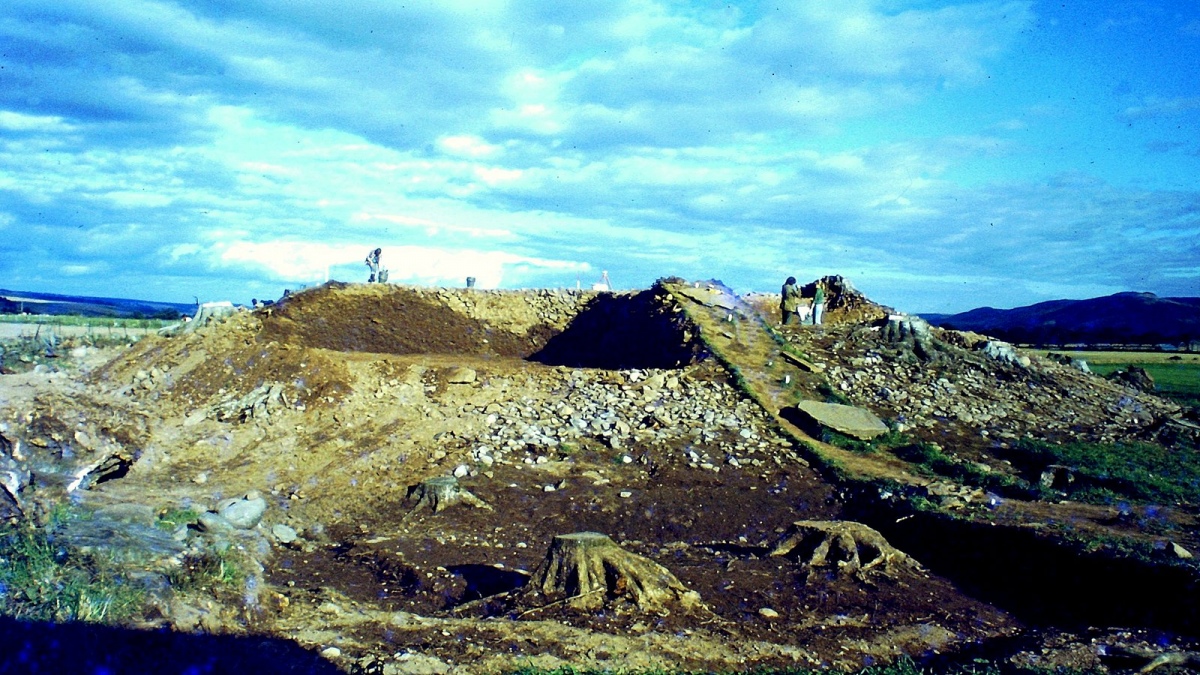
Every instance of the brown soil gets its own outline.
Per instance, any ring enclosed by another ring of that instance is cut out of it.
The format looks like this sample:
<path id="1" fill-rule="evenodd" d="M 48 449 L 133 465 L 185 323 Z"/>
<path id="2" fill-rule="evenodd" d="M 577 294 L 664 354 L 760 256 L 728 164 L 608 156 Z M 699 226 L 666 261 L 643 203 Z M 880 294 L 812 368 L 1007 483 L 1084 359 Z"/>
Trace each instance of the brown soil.
<path id="1" fill-rule="evenodd" d="M 261 552 L 267 600 L 212 631 L 282 636 L 314 650 L 337 646 L 336 665 L 403 664 L 418 655 L 491 673 L 531 664 L 545 666 L 738 670 L 761 666 L 856 666 L 895 658 L 957 652 L 1026 630 L 1017 617 L 919 565 L 858 577 L 767 554 L 795 521 L 848 519 L 852 507 L 842 486 L 808 465 L 806 441 L 863 466 L 861 472 L 919 485 L 929 480 L 812 441 L 774 415 L 784 393 L 745 369 L 752 396 L 767 409 L 766 422 L 745 423 L 764 437 L 761 463 L 702 467 L 688 460 L 688 451 L 709 449 L 719 457 L 725 436 L 707 444 L 689 435 L 618 449 L 592 438 L 567 447 L 513 449 L 507 462 L 481 463 L 472 452 L 486 441 L 496 404 L 523 400 L 530 408 L 563 399 L 573 372 L 585 369 L 614 396 L 627 395 L 629 380 L 614 363 L 611 370 L 540 363 L 538 357 L 595 299 L 595 294 L 469 293 L 359 285 L 322 287 L 294 295 L 279 305 L 174 338 L 146 338 L 81 379 L 33 374 L 0 377 L 0 415 L 10 432 L 68 439 L 80 428 L 136 449 L 136 460 L 124 476 L 98 484 L 80 499 L 86 507 L 135 502 L 158 509 L 186 505 L 210 507 L 220 499 L 258 489 L 270 502 L 263 528 L 285 523 L 302 534 L 298 542 Z M 512 600 L 557 535 L 585 531 L 605 533 L 626 550 L 661 564 L 701 597 L 702 609 L 647 613 L 616 595 L 588 612 L 561 603 L 531 608 Z M 631 319 L 657 325 L 655 366 L 687 383 L 733 383 L 730 373 L 697 340 L 702 333 L 712 348 L 751 360 L 761 351 L 762 373 L 777 367 L 767 345 L 729 327 L 736 319 L 721 307 L 674 309 L 669 294 L 658 293 Z M 461 484 L 492 509 L 460 503 L 435 513 L 407 499 L 410 486 L 459 471 Z M 242 422 L 217 422 L 211 408 L 270 384 L 282 385 L 284 402 Z M 1062 518 L 1062 509 L 1010 505 L 998 512 L 1020 520 Z M 477 374 L 473 383 L 450 384 L 450 373 L 465 367 Z M 1078 507 L 1078 518 L 1099 524 L 1109 515 Z M 745 326 L 758 314 L 743 308 Z"/>

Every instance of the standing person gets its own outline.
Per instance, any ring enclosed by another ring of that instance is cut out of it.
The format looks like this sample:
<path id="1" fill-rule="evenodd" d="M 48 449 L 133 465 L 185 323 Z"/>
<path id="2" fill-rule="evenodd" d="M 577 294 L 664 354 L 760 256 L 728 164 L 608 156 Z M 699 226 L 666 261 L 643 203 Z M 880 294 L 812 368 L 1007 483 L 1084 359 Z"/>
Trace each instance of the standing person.
<path id="1" fill-rule="evenodd" d="M 796 284 L 796 277 L 789 276 L 782 287 L 781 292 L 781 302 L 780 307 L 781 315 L 781 324 L 786 326 L 793 315 L 799 316 L 798 309 L 801 298 L 800 290 Z M 803 322 L 802 317 L 799 321 Z"/>
<path id="2" fill-rule="evenodd" d="M 825 293 L 822 285 L 820 281 L 817 282 L 812 307 L 812 326 L 821 325 L 823 320 L 825 297 Z"/>
<path id="3" fill-rule="evenodd" d="M 366 256 L 365 263 L 371 271 L 368 281 L 369 284 L 376 281 L 380 270 L 381 248 L 377 248 Z"/>

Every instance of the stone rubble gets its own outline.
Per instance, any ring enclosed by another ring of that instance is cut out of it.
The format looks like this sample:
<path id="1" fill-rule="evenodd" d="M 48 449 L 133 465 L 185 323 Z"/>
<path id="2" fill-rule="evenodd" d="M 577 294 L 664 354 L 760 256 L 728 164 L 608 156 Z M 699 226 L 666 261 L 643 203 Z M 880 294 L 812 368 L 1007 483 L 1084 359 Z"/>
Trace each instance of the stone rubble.
<path id="1" fill-rule="evenodd" d="M 283 385 L 278 383 L 265 383 L 241 397 L 233 396 L 224 400 L 212 408 L 212 416 L 219 421 L 236 421 L 243 422 L 258 417 L 269 417 L 272 408 L 288 407 L 290 401 L 284 391 Z"/>
<path id="2" fill-rule="evenodd" d="M 471 446 L 471 458 L 482 467 L 508 463 L 544 464 L 551 455 L 568 455 L 584 443 L 596 443 L 624 454 L 621 461 L 633 462 L 641 449 L 663 446 L 688 438 L 682 458 L 689 466 L 718 471 L 723 467 L 760 466 L 768 457 L 776 436 L 767 430 L 767 418 L 761 409 L 726 383 L 695 379 L 673 370 L 637 369 L 617 372 L 621 384 L 611 384 L 612 373 L 583 370 L 570 370 L 556 395 L 536 400 L 528 398 L 490 403 L 483 407 L 466 405 L 461 413 L 482 415 L 485 429 L 475 437 L 464 431 L 464 438 Z"/>
<path id="3" fill-rule="evenodd" d="M 846 401 L 876 411 L 901 431 L 924 428 L 1001 442 L 1028 437 L 1060 442 L 1076 440 L 1107 443 L 1149 437 L 1181 412 L 1172 402 L 1090 374 L 1057 360 L 1026 355 L 1007 345 L 968 334 L 933 329 L 937 349 L 924 359 L 903 343 L 893 343 L 879 326 L 856 325 L 827 326 L 822 332 L 809 331 L 790 334 L 788 339 L 814 362 L 824 367 L 832 390 Z"/>

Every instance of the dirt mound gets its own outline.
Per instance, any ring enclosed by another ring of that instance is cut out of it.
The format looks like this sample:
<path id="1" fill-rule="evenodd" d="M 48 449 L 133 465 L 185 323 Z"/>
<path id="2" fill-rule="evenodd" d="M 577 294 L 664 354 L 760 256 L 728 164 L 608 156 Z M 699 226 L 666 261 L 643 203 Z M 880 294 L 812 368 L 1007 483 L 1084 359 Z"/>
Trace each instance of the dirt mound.
<path id="1" fill-rule="evenodd" d="M 589 298 L 584 293 L 564 291 L 546 295 L 528 294 L 522 297 L 516 292 L 405 288 L 387 285 L 330 284 L 291 295 L 273 307 L 262 310 L 261 338 L 302 347 L 384 354 L 463 354 L 524 358 L 536 352 L 575 315 Z M 541 309 L 532 300 L 543 300 Z"/>
<path id="2" fill-rule="evenodd" d="M 976 378 L 1008 393 L 1049 391 L 1058 373 L 1026 375 L 1018 363 L 994 363 L 973 352 L 959 364 L 949 346 L 936 363 L 897 351 L 869 321 L 887 314 L 835 276 L 825 279 L 832 326 L 773 330 L 777 299 L 760 315 L 726 289 L 676 283 L 627 294 L 557 291 L 486 291 L 329 284 L 173 338 L 148 338 L 69 388 L 64 378 L 0 380 L 0 418 L 6 438 L 69 456 L 92 435 L 130 461 L 123 475 L 75 490 L 71 500 L 83 508 L 149 512 L 212 511 L 233 496 L 257 492 L 268 505 L 261 524 L 229 539 L 193 526 L 174 531 L 189 553 L 227 545 L 258 565 L 242 586 L 190 603 L 164 602 L 150 621 L 180 629 L 287 636 L 349 669 L 444 672 L 460 665 L 485 673 L 522 666 L 742 670 L 763 666 L 840 666 L 963 649 L 1022 629 L 1001 599 L 966 592 L 908 548 L 918 518 L 900 512 L 890 491 L 851 487 L 810 467 L 801 439 L 776 418 L 777 400 L 825 389 L 908 421 L 919 433 L 942 433 L 947 404 L 971 415 L 990 404 Z M 611 559 L 594 565 L 594 590 L 604 603 L 572 603 L 554 587 L 535 602 L 508 602 L 528 583 L 557 535 L 599 532 L 644 563 L 645 576 L 674 578 L 676 595 L 699 594 L 687 611 L 637 600 L 638 574 L 614 573 Z M 1003 432 L 1008 417 L 991 413 L 994 423 L 982 428 L 955 416 L 964 436 Z M 901 391 L 896 378 L 913 382 L 905 397 L 883 398 L 881 387 Z M 871 530 L 827 521 L 859 521 L 858 512 L 872 516 Z M 124 415 L 139 420 L 129 429 L 113 421 Z"/>
<path id="3" fill-rule="evenodd" d="M 150 391 L 154 400 L 190 409 L 246 394 L 256 388 L 278 383 L 285 398 L 310 406 L 327 405 L 344 397 L 353 385 L 344 355 L 439 355 L 469 358 L 527 359 L 551 365 L 600 368 L 677 368 L 694 362 L 705 354 L 697 332 L 672 308 L 666 295 L 656 288 L 638 293 L 617 294 L 571 291 L 477 291 L 469 289 L 428 289 L 379 285 L 329 284 L 290 295 L 279 304 L 251 312 L 241 312 L 217 325 L 174 337 L 143 340 L 131 352 L 97 372 L 96 381 Z"/>

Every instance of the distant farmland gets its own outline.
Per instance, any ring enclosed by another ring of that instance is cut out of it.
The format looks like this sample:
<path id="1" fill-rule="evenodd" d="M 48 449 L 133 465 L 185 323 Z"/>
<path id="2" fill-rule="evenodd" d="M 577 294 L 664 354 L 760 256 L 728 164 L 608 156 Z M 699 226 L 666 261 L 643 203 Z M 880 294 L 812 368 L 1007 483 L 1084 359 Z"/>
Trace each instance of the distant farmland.
<path id="1" fill-rule="evenodd" d="M 1179 400 L 1190 405 L 1200 405 L 1200 355 L 1189 353 L 1134 351 L 1084 351 L 1062 350 L 1035 350 L 1038 354 L 1058 353 L 1085 360 L 1094 374 L 1104 376 L 1132 365 L 1145 369 L 1154 380 L 1159 394 Z"/>

